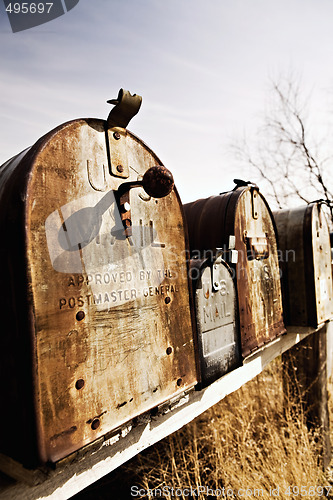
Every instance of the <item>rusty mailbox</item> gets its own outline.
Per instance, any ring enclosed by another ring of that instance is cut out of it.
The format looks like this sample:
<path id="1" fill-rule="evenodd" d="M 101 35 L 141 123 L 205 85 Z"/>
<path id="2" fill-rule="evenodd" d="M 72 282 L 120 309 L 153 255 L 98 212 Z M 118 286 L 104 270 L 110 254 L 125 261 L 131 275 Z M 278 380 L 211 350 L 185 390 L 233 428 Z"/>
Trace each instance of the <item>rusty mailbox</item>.
<path id="1" fill-rule="evenodd" d="M 180 394 L 197 383 L 197 378 L 187 256 L 187 247 L 182 206 L 171 175 L 152 151 L 125 127 L 140 108 L 141 98 L 121 90 L 107 121 L 96 119 L 78 119 L 61 125 L 37 141 L 34 145 L 0 167 L 0 225 L 2 233 L 1 254 L 3 268 L 1 275 L 1 348 L 2 403 L 9 410 L 1 415 L 0 451 L 28 465 L 57 461 L 120 426 L 134 417 Z"/>
<path id="2" fill-rule="evenodd" d="M 194 292 L 198 342 L 197 340 L 200 364 L 201 380 L 200 387 L 206 386 L 241 364 L 236 288 L 233 280 L 232 271 L 223 259 L 221 255 L 217 255 L 213 260 L 208 258 L 204 260 L 195 259 L 191 260 L 191 273 Z"/>
<path id="3" fill-rule="evenodd" d="M 333 317 L 331 252 L 329 231 L 322 205 L 318 203 L 313 203 L 308 205 L 293 209 L 279 210 L 274 213 L 278 234 L 281 268 L 285 318 L 286 324 L 297 326 L 311 326 L 315 327 Z"/>
<path id="4" fill-rule="evenodd" d="M 275 227 L 272 214 L 266 201 L 256 185 L 239 185 L 232 191 L 184 205 L 185 214 L 187 219 L 192 257 L 201 257 L 210 253 L 214 254 L 221 248 L 234 270 L 237 289 L 242 353 L 243 357 L 248 356 L 254 350 L 285 332 L 282 313 L 282 301 Z M 237 259 L 233 258 L 236 250 Z"/>

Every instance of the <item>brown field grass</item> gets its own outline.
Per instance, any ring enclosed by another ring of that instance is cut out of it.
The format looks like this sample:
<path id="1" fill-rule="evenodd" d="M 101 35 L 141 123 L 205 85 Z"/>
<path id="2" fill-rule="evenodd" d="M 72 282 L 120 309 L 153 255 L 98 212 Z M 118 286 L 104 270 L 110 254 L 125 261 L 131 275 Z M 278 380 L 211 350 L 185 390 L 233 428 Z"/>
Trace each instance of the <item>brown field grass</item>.
<path id="1" fill-rule="evenodd" d="M 292 401 L 286 404 L 283 395 L 281 360 L 277 358 L 263 373 L 180 430 L 139 455 L 119 469 L 76 497 L 81 499 L 118 498 L 203 498 L 278 498 L 282 499 L 327 497 L 327 491 L 322 489 L 328 482 L 318 464 L 319 452 L 315 432 L 308 432 L 300 407 L 295 413 Z M 196 494 L 191 497 L 191 486 Z M 150 497 L 146 492 L 150 489 Z"/>

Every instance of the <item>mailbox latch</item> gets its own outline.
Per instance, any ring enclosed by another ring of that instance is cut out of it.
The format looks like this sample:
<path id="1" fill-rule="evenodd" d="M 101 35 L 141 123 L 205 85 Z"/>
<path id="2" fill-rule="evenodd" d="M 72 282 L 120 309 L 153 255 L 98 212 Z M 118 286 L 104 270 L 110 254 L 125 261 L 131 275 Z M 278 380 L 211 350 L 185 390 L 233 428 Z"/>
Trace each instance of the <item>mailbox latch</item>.
<path id="1" fill-rule="evenodd" d="M 248 260 L 261 260 L 265 259 L 269 257 L 269 243 L 267 234 L 263 235 L 254 235 L 248 234 L 248 232 L 244 230 L 244 243 L 246 244 L 247 256 Z"/>
<path id="2" fill-rule="evenodd" d="M 222 254 L 220 249 L 218 249 L 218 253 L 217 256 L 214 261 L 211 268 L 212 276 L 212 285 L 213 291 L 217 292 L 217 291 L 221 290 L 222 286 L 221 282 L 220 282 L 218 277 L 219 275 L 218 268 L 219 266 L 222 262 Z"/>
<path id="3" fill-rule="evenodd" d="M 238 252 L 235 248 L 235 237 L 230 235 L 229 240 L 229 248 L 226 253 L 222 248 L 216 248 L 216 256 L 214 261 L 211 267 L 211 279 L 213 291 L 214 292 L 220 291 L 223 285 L 219 279 L 219 265 L 221 265 L 223 261 L 232 264 L 237 264 L 238 260 Z"/>
<path id="4" fill-rule="evenodd" d="M 258 219 L 258 193 L 257 189 L 253 188 L 251 188 L 252 206 L 252 215 L 253 219 Z"/>

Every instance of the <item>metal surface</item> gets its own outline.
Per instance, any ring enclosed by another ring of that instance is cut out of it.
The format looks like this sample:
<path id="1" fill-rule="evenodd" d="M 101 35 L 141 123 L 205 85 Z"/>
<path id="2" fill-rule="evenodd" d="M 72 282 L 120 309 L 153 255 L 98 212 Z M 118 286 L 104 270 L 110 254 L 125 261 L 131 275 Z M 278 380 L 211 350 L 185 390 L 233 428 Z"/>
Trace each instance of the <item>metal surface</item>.
<path id="1" fill-rule="evenodd" d="M 158 198 L 162 198 L 170 194 L 174 187 L 174 180 L 170 171 L 163 166 L 155 166 L 149 168 L 142 177 L 142 180 L 131 181 L 125 182 L 119 186 L 118 190 L 115 193 L 115 200 L 118 206 L 121 218 L 124 228 L 124 235 L 128 237 L 132 236 L 132 224 L 130 198 L 130 189 L 140 187 L 144 189 L 148 196 L 147 201 L 149 201 L 151 197 Z"/>
<path id="2" fill-rule="evenodd" d="M 127 136 L 127 130 L 122 128 L 115 128 L 107 129 L 106 134 L 106 145 L 109 161 L 109 167 L 111 174 L 117 177 L 123 178 L 127 179 L 130 174 L 130 165 L 128 157 L 129 152 Z"/>
<path id="3" fill-rule="evenodd" d="M 194 386 L 197 380 L 187 255 L 182 206 L 175 188 L 162 198 L 156 199 L 146 193 L 142 187 L 128 191 L 129 197 L 122 205 L 131 211 L 131 234 L 124 233 L 123 212 L 117 193 L 124 180 L 112 173 L 108 151 L 110 134 L 116 143 L 127 142 L 123 150 L 119 150 L 118 164 L 128 166 L 128 182 L 140 181 L 148 169 L 161 164 L 155 154 L 127 129 L 118 139 L 103 120 L 74 120 L 57 128 L 42 138 L 29 151 L 0 167 L 0 228 L 4 236 L 0 251 L 4 270 L 1 276 L 0 299 L 3 306 L 0 361 L 2 380 L 7 380 L 1 397 L 8 405 L 15 431 L 9 433 L 6 424 L 8 415 L 1 414 L 0 450 L 30 467 L 40 462 L 55 462 L 137 416 Z"/>
<path id="4" fill-rule="evenodd" d="M 163 166 L 159 165 L 157 166 L 151 167 L 146 171 L 141 180 L 131 181 L 123 183 L 118 189 L 119 196 L 133 188 L 137 187 L 141 187 L 145 190 L 149 197 L 162 198 L 170 194 L 174 187 L 174 180 L 171 172 Z"/>
<path id="5" fill-rule="evenodd" d="M 126 139 L 127 133 L 126 128 L 131 120 L 138 112 L 141 106 L 142 100 L 141 96 L 135 94 L 131 95 L 129 91 L 120 88 L 117 99 L 106 101 L 114 106 L 110 112 L 106 122 L 106 128 L 107 132 L 106 145 L 109 162 L 109 167 L 112 174 L 122 178 L 128 178 L 130 165 L 128 156 L 130 152 L 128 148 L 128 142 Z"/>
<path id="6" fill-rule="evenodd" d="M 315 203 L 294 209 L 275 211 L 274 215 L 278 232 L 279 247 L 281 254 L 281 265 L 285 319 L 287 325 L 313 326 L 315 327 L 333 317 L 332 278 L 330 237 L 324 213 L 320 204 Z"/>
<path id="7" fill-rule="evenodd" d="M 191 260 L 191 269 L 194 288 L 200 368 L 202 380 L 201 386 L 205 387 L 241 364 L 239 329 L 239 323 L 236 292 L 231 270 L 221 258 L 217 257 L 213 262 L 208 259 L 204 261 Z"/>
<path id="8" fill-rule="evenodd" d="M 275 228 L 272 214 L 264 198 L 256 186 L 244 186 L 236 188 L 232 191 L 184 205 L 185 214 L 187 219 L 191 251 L 193 257 L 203 258 L 207 255 L 216 253 L 217 249 L 222 248 L 226 260 L 228 259 L 234 271 L 234 275 L 237 285 L 242 353 L 244 357 L 254 350 L 285 332 L 282 314 L 282 304 L 278 257 Z M 230 236 L 235 236 L 231 240 L 233 245 L 238 252 L 238 259 L 237 264 L 231 261 L 232 256 L 230 250 Z"/>

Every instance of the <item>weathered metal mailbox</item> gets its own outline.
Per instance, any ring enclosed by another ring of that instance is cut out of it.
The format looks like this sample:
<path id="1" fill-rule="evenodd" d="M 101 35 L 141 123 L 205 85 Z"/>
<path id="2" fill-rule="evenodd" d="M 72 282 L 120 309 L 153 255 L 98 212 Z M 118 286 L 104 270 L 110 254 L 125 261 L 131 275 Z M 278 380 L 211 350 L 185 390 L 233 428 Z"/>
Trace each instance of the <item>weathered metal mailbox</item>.
<path id="1" fill-rule="evenodd" d="M 298 326 L 311 326 L 315 327 L 333 317 L 332 280 L 331 251 L 329 230 L 321 203 L 314 203 L 299 208 L 275 211 L 274 215 L 278 232 L 282 280 L 284 311 L 286 324 Z"/>
<path id="2" fill-rule="evenodd" d="M 186 242 L 182 206 L 171 176 L 154 153 L 140 140 L 126 129 L 128 121 L 138 110 L 142 99 L 121 90 L 107 121 L 96 119 L 80 119 L 65 123 L 38 140 L 36 144 L 0 167 L 1 287 L 1 351 L 2 407 L 8 410 L 1 412 L 0 451 L 29 466 L 47 462 L 55 462 L 137 416 L 194 386 L 197 378 Z"/>
<path id="3" fill-rule="evenodd" d="M 233 191 L 183 205 L 186 214 L 192 256 L 199 258 L 210 252 L 214 254 L 221 248 L 234 270 L 237 288 L 242 353 L 244 357 L 248 355 L 254 350 L 285 332 L 282 313 L 282 301 L 278 258 L 275 227 L 273 217 L 266 201 L 255 185 L 237 186 Z M 233 253 L 235 249 L 238 253 L 238 261 L 233 263 Z"/>
<path id="4" fill-rule="evenodd" d="M 238 311 L 237 306 L 236 288 L 233 280 L 232 271 L 219 254 L 215 259 L 198 260 L 194 258 L 191 262 L 191 271 L 195 300 L 199 358 L 200 362 L 201 383 L 200 387 L 206 386 L 241 364 Z"/>

